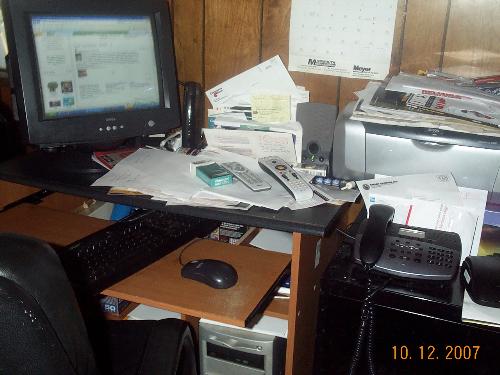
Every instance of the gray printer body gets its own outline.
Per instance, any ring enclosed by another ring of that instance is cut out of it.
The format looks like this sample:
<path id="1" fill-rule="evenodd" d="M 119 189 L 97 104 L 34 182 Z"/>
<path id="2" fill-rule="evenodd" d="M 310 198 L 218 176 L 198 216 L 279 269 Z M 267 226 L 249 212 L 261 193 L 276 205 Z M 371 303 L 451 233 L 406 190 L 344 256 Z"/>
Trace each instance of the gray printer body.
<path id="1" fill-rule="evenodd" d="M 500 192 L 500 137 L 476 135 L 439 129 L 388 125 L 363 122 L 350 119 L 355 103 L 350 103 L 340 115 L 335 125 L 332 155 L 332 173 L 335 177 L 354 180 L 373 178 L 375 174 L 390 175 L 398 175 L 441 172 L 452 173 L 458 186 L 468 187 L 487 190 L 496 194 Z"/>

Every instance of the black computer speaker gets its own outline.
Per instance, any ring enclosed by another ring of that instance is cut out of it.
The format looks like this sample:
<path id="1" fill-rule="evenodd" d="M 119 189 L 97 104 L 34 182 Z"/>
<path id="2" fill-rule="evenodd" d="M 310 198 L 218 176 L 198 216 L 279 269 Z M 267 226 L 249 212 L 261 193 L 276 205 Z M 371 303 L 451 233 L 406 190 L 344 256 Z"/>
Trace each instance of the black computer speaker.
<path id="1" fill-rule="evenodd" d="M 321 103 L 299 103 L 297 107 L 297 121 L 301 123 L 303 130 L 302 153 L 302 163 L 306 164 L 326 166 L 329 171 L 330 167 L 331 153 L 333 141 L 334 128 L 337 115 L 337 107 L 333 105 Z"/>

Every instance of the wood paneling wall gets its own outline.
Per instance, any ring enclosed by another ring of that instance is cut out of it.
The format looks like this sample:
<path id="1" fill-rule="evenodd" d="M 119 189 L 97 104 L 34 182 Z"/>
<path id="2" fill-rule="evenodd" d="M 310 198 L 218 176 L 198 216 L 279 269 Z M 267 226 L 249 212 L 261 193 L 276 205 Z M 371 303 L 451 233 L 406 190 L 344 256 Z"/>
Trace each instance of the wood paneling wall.
<path id="1" fill-rule="evenodd" d="M 201 83 L 207 89 L 277 54 L 281 57 L 286 67 L 288 62 L 288 41 L 291 0 L 170 0 L 173 18 L 178 74 L 180 81 L 193 80 Z M 421 69 L 438 69 L 468 76 L 474 76 L 500 72 L 500 22 L 500 0 L 398 0 L 398 7 L 391 63 L 391 73 L 402 71 L 414 73 Z M 341 107 L 355 98 L 353 92 L 366 86 L 365 80 L 291 72 L 292 77 L 297 85 L 305 86 L 310 92 L 311 101 L 335 104 Z"/>
<path id="2" fill-rule="evenodd" d="M 288 41 L 291 0 L 165 0 L 170 6 L 172 15 L 178 78 L 182 81 L 198 81 L 207 89 L 277 54 L 281 57 L 286 67 L 288 63 Z M 446 72 L 471 76 L 476 76 L 500 72 L 500 4 L 500 0 L 398 0 L 398 7 L 391 63 L 391 73 L 402 71 L 414 73 L 421 69 L 441 69 Z M 366 80 L 291 72 L 292 77 L 297 85 L 305 86 L 310 92 L 311 101 L 335 104 L 341 107 L 355 98 L 353 92 L 366 86 Z M 6 82 L 0 82 L 0 100 L 6 104 L 11 104 Z M 382 2 L 386 0 L 372 0 Z"/>

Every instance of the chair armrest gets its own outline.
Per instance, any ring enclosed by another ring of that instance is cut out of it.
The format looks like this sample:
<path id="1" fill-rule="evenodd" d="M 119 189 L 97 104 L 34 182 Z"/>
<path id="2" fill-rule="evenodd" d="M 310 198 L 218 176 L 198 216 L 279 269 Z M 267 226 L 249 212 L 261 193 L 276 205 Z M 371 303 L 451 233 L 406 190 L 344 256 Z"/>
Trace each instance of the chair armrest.
<path id="1" fill-rule="evenodd" d="M 146 320 L 106 321 L 104 330 L 100 330 L 96 351 L 99 363 L 111 356 L 111 363 L 106 363 L 112 367 L 108 369 L 111 373 L 145 375 L 153 374 L 180 375 L 197 375 L 197 358 L 192 337 L 188 323 L 179 319 L 165 319 L 157 321 Z"/>
<path id="2" fill-rule="evenodd" d="M 142 363 L 139 374 L 143 375 L 157 373 L 187 375 L 197 375 L 197 364 L 195 348 L 188 323 L 179 319 L 163 319 L 156 322 L 149 336 Z"/>

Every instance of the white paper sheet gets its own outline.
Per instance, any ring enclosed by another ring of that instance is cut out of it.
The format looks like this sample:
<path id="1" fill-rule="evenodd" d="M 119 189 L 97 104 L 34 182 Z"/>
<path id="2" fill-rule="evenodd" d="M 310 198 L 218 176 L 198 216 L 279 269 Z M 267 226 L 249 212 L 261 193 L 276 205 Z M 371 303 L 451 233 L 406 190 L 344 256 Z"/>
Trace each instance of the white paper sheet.
<path id="1" fill-rule="evenodd" d="M 209 110 L 209 128 L 238 130 L 272 131 L 271 132 L 289 133 L 293 135 L 293 139 L 295 147 L 296 161 L 302 161 L 302 149 L 303 129 L 301 124 L 297 121 L 293 121 L 277 124 L 273 124 L 257 123 L 257 122 L 244 119 L 239 119 L 234 116 L 230 117 L 226 114 L 218 114 Z M 237 114 L 238 116 L 242 114 Z"/>
<path id="2" fill-rule="evenodd" d="M 289 51 L 289 70 L 320 74 L 335 75 L 344 77 L 383 80 L 389 71 L 397 6 L 397 0 L 374 1 L 370 0 L 292 0 L 292 6 L 290 24 Z"/>
<path id="3" fill-rule="evenodd" d="M 420 199 L 424 200 L 444 202 L 451 205 L 461 206 L 463 203 L 459 190 L 451 173 L 446 174 L 440 173 L 431 173 L 429 174 L 417 174 L 400 176 L 377 178 L 379 179 L 361 180 L 356 182 L 365 202 L 368 203 L 370 196 L 377 193 L 381 195 L 407 199 Z"/>
<path id="4" fill-rule="evenodd" d="M 464 292 L 464 298 L 462 312 L 462 321 L 467 322 L 498 327 L 500 327 L 500 309 L 498 308 L 490 307 L 477 304 L 473 301 L 466 290 Z"/>
<path id="5" fill-rule="evenodd" d="M 208 147 L 198 156 L 216 161 L 235 161 L 240 163 L 267 182 L 272 186 L 271 190 L 258 192 L 254 192 L 247 188 L 243 188 L 240 182 L 230 185 L 226 185 L 216 189 L 205 189 L 197 194 L 196 197 L 204 198 L 211 197 L 226 197 L 226 199 L 232 199 L 258 206 L 267 207 L 276 210 L 282 207 L 287 207 L 292 210 L 312 207 L 326 203 L 333 203 L 320 198 L 315 194 L 312 199 L 304 201 L 296 202 L 286 189 L 270 175 L 262 170 L 256 159 L 225 151 L 217 148 Z"/>
<path id="6" fill-rule="evenodd" d="M 252 94 L 263 93 L 281 93 L 290 94 L 298 91 L 288 72 L 284 66 L 279 56 L 274 57 L 229 79 L 213 88 L 206 91 L 206 95 L 214 108 L 227 106 L 245 104 L 239 99 L 237 100 L 232 98 L 245 96 L 248 105 L 252 105 L 250 99 Z M 233 99 L 233 102 L 228 101 Z"/>
<path id="7" fill-rule="evenodd" d="M 260 168 L 256 159 L 208 147 L 197 156 L 191 156 L 179 153 L 150 149 L 140 149 L 133 154 L 119 162 L 112 170 L 94 182 L 91 186 L 111 186 L 129 189 L 151 195 L 156 199 L 165 200 L 171 204 L 177 204 L 210 205 L 211 201 L 218 207 L 222 205 L 228 207 L 242 203 L 278 210 L 283 207 L 290 207 L 291 210 L 300 208 L 287 190 L 272 177 Z M 200 179 L 191 175 L 189 166 L 192 161 L 209 159 L 216 162 L 235 161 L 239 162 L 273 186 L 269 191 L 254 192 L 238 181 L 232 184 L 215 188 L 211 188 Z M 312 199 L 300 204 L 304 206 L 311 207 L 325 202 Z"/>
<path id="8" fill-rule="evenodd" d="M 288 133 L 270 132 L 236 130 L 216 129 L 203 129 L 205 137 L 209 146 L 257 159 L 262 157 L 275 156 L 279 157 L 291 164 L 296 164 L 296 154 L 292 134 Z"/>
<path id="9" fill-rule="evenodd" d="M 433 174 L 422 174 L 356 181 L 367 207 L 373 204 L 386 204 L 395 208 L 394 223 L 458 233 L 461 239 L 462 247 L 461 262 L 469 255 L 476 255 L 478 250 L 484 212 L 487 196 L 487 191 L 467 188 L 457 187 L 451 175 Z"/>
<path id="10" fill-rule="evenodd" d="M 192 161 L 196 160 L 196 157 L 183 154 L 151 149 L 139 149 L 136 152 L 120 162 L 109 172 L 94 182 L 91 186 L 115 186 L 139 190 L 146 194 L 150 191 L 154 195 L 159 195 L 166 194 L 174 196 L 180 199 L 190 199 L 190 197 L 207 186 L 201 179 L 195 178 L 191 175 L 189 166 Z"/>
<path id="11" fill-rule="evenodd" d="M 260 229 L 258 233 L 250 243 L 253 246 L 266 250 L 274 251 L 282 253 L 291 254 L 292 252 L 292 233 L 286 232 L 267 229 L 262 228 L 264 229 Z"/>

